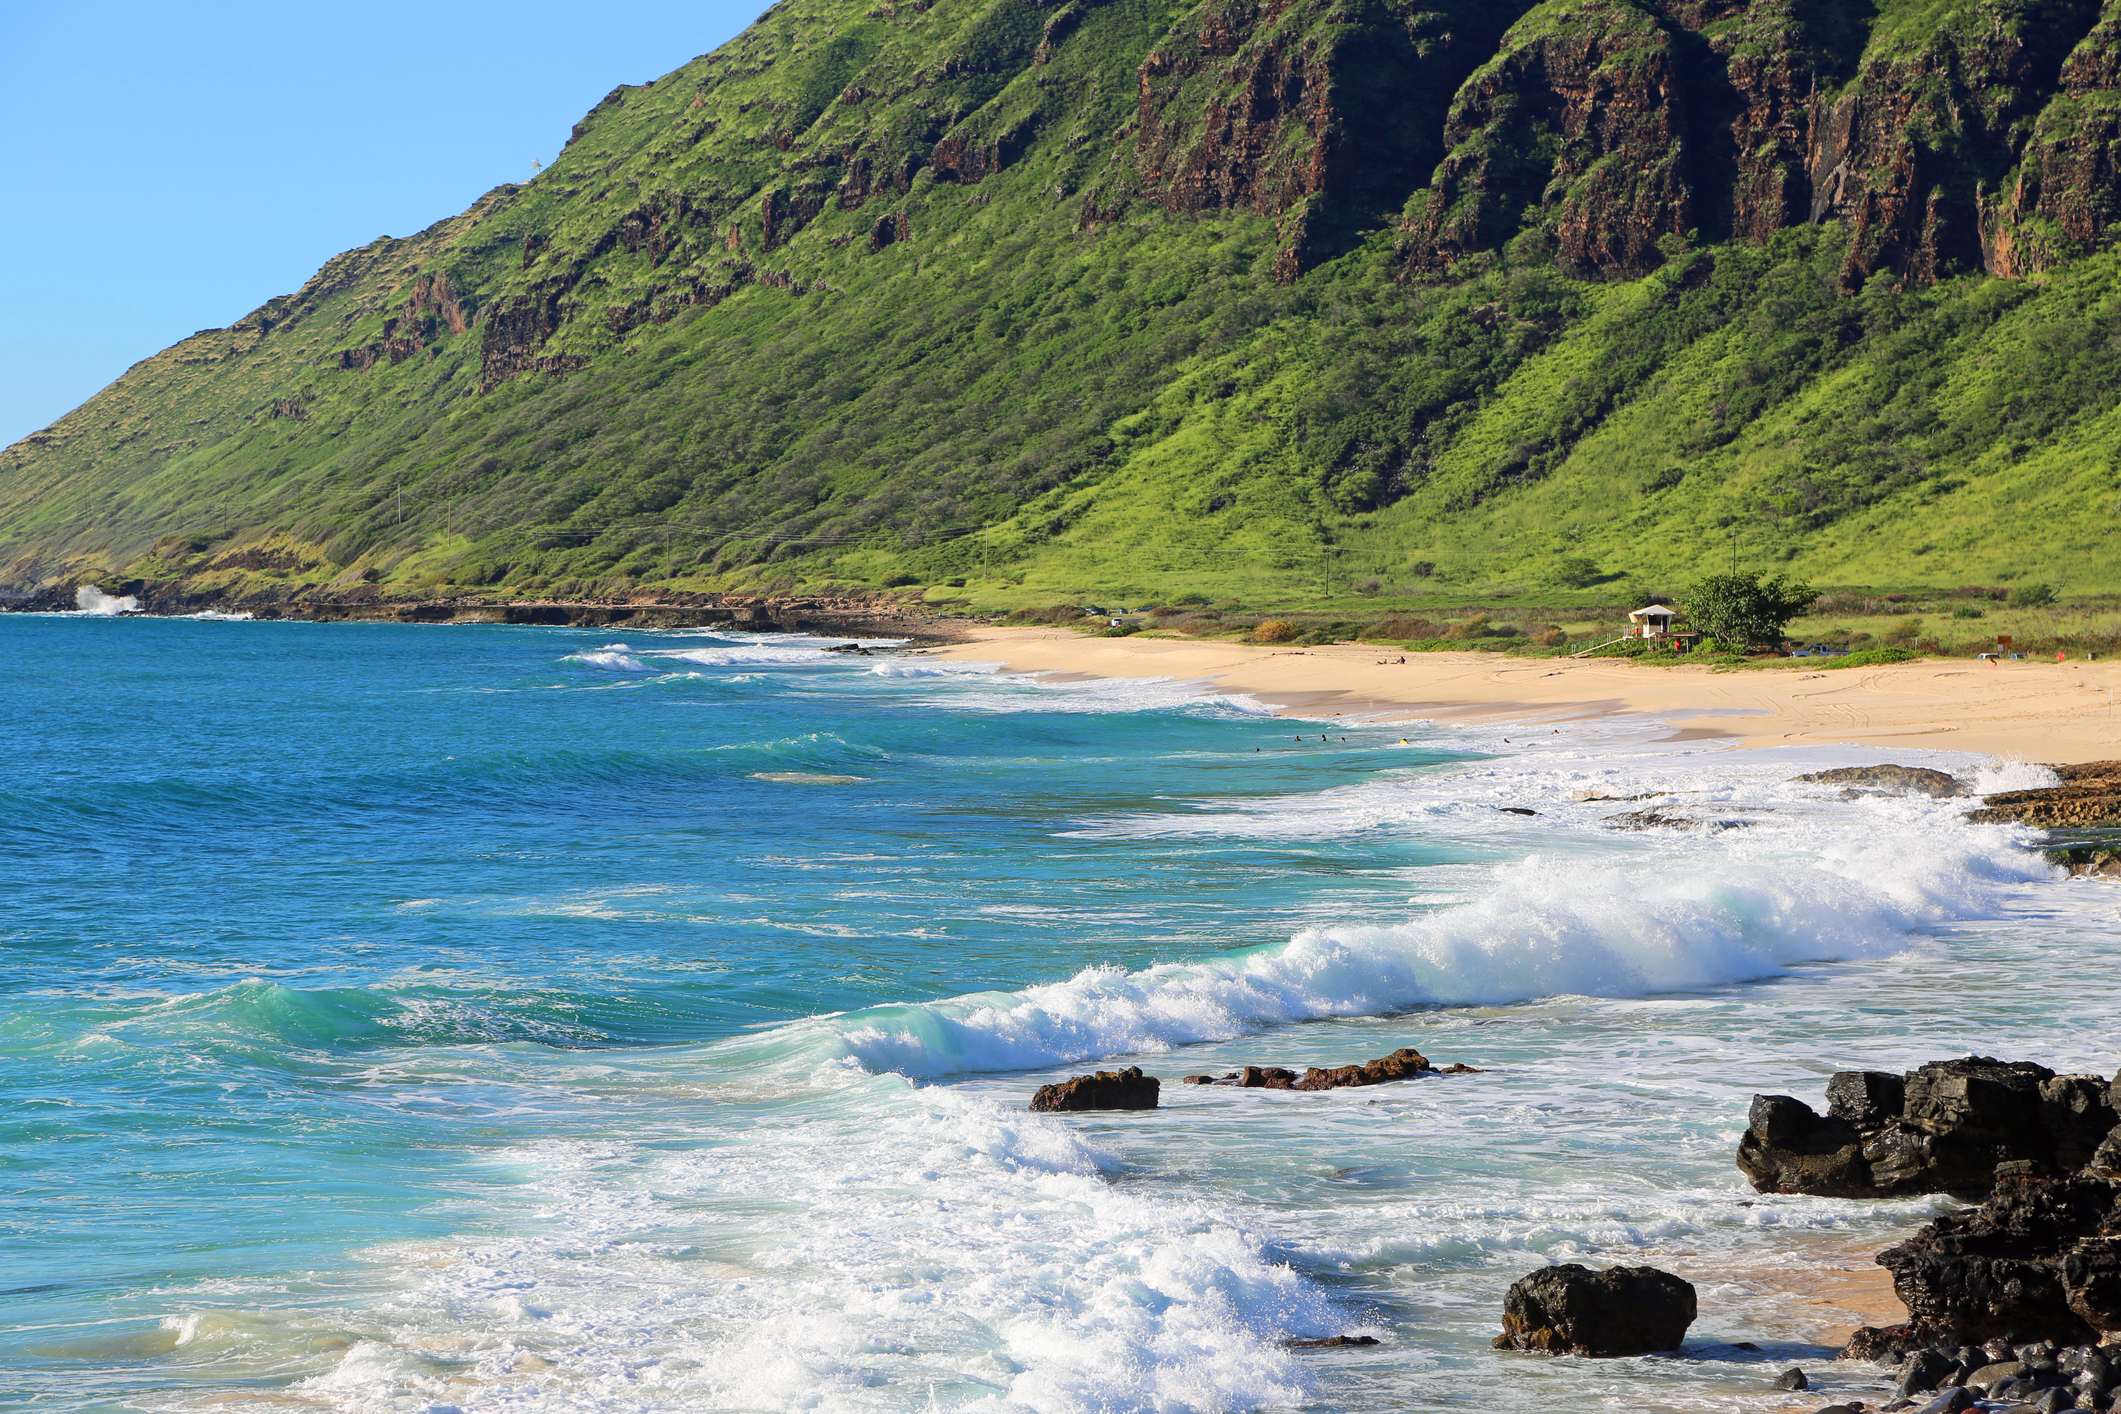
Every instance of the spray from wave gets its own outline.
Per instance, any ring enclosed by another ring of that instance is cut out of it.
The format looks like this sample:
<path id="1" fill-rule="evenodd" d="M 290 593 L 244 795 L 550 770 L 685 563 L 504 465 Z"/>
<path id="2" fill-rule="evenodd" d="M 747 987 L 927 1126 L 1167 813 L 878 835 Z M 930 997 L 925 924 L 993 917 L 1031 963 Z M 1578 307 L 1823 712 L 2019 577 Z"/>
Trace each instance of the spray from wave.
<path id="1" fill-rule="evenodd" d="M 83 585 L 78 587 L 75 595 L 78 612 L 91 616 L 116 616 L 139 611 L 139 600 L 134 595 L 113 596 L 93 585 Z"/>

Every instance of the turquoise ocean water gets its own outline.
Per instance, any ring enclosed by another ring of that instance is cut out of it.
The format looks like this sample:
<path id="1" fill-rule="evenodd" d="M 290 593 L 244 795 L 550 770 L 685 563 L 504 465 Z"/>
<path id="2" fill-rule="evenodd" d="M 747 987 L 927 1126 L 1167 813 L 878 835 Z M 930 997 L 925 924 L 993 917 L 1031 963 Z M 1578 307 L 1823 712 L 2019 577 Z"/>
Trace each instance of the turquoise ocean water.
<path id="1" fill-rule="evenodd" d="M 1880 752 L 1731 752 L 1640 722 L 1566 723 L 1526 736 L 1290 721 L 1180 683 L 1046 683 L 896 652 L 849 658 L 800 637 L 13 615 L 0 626 L 0 1406 L 58 1410 L 1140 1410 L 1777 1407 L 1765 1380 L 1820 1353 L 1803 1274 L 1873 1249 L 1935 1208 L 1757 1197 L 1729 1161 L 1754 1090 L 1816 1095 L 1828 1071 L 1981 1051 L 2112 1072 L 2114 890 L 2055 881 L 2012 831 L 1965 827 L 1949 802 L 1841 798 L 1787 776 Z M 1546 1260 L 1667 1265 L 1701 1284 L 1704 1314 L 1684 1357 L 1592 1364 L 1490 1353 L 1502 1290 Z M 1184 1073 L 1361 1061 L 1405 1044 L 1485 1073 L 1319 1096 L 1183 1087 Z M 1152 1114 L 1032 1117 L 1031 1090 L 1099 1063 L 1140 1063 L 1166 1083 Z M 1601 824 L 1624 806 L 1574 796 L 1676 789 L 1703 829 L 1644 836 Z M 2026 765 L 1902 751 L 1995 782 L 2037 779 Z M 1363 1350 L 1289 1351 L 1288 1338 L 1372 1333 Z"/>

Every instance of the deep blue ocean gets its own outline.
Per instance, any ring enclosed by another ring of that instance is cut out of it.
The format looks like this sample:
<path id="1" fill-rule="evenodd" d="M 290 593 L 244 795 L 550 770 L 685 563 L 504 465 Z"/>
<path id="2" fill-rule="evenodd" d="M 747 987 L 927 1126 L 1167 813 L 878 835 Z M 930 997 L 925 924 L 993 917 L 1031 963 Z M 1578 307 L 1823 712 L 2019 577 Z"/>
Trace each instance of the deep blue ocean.
<path id="1" fill-rule="evenodd" d="M 2067 981 L 2111 945 L 2114 894 L 2059 882 L 2010 830 L 1968 828 L 1939 802 L 1837 798 L 1786 777 L 1836 756 L 1662 744 L 1656 723 L 1564 723 L 1530 752 L 1475 731 L 1292 721 L 1194 684 L 1037 681 L 885 647 L 860 657 L 802 637 L 56 616 L 0 616 L 0 1406 L 55 1410 L 1044 1410 L 1544 1408 L 1563 1398 L 1630 1408 L 1751 1408 L 1774 1371 L 1817 1353 L 1821 1322 L 1787 1274 L 1861 1258 L 1933 1208 L 1753 1196 L 1728 1159 L 1753 1090 L 1816 1095 L 1828 1071 L 1986 1050 L 2111 1072 L 2114 1004 Z M 1540 1262 L 1623 1256 L 1688 1273 L 1705 1293 L 1690 1357 L 1592 1367 L 1489 1353 L 1503 1288 Z M 1405 1044 L 1484 1073 L 1314 1096 L 1180 1086 L 1188 1072 L 1362 1061 Z M 1134 1062 L 1164 1079 L 1164 1108 L 1145 1114 L 1032 1117 L 1022 1106 L 1043 1080 Z M 1610 830 L 1592 795 L 1659 788 L 1746 825 L 1652 838 Z M 2014 780 L 2034 768 L 1916 751 L 1895 757 Z M 1291 1336 L 1374 1333 L 1361 1351 L 1288 1351 Z"/>

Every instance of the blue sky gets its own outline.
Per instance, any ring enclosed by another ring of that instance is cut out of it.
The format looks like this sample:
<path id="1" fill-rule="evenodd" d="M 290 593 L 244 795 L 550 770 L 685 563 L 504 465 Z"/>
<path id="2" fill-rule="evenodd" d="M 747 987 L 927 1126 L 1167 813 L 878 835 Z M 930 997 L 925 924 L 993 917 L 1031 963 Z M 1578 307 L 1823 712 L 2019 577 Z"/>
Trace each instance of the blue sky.
<path id="1" fill-rule="evenodd" d="M 526 179 L 558 151 L 573 124 L 615 84 L 653 79 L 729 39 L 765 7 L 763 0 L 686 4 L 641 0 L 580 4 L 376 0 L 360 5 L 12 0 L 0 5 L 0 360 L 0 446 L 50 423 L 136 362 L 198 329 L 226 325 L 274 295 L 293 291 L 330 256 L 383 235 L 404 236 L 464 207 L 498 182 Z"/>

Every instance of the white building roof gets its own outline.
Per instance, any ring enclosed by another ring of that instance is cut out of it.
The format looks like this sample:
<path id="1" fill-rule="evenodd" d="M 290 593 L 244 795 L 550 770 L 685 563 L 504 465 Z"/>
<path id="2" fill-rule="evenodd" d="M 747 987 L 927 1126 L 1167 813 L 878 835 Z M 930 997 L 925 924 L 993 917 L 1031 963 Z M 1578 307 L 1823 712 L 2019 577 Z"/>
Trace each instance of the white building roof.
<path id="1" fill-rule="evenodd" d="M 1674 617 L 1678 616 L 1679 610 L 1670 606 L 1659 604 L 1653 604 L 1629 613 L 1630 618 L 1640 618 L 1652 615 L 1660 615 Z"/>

